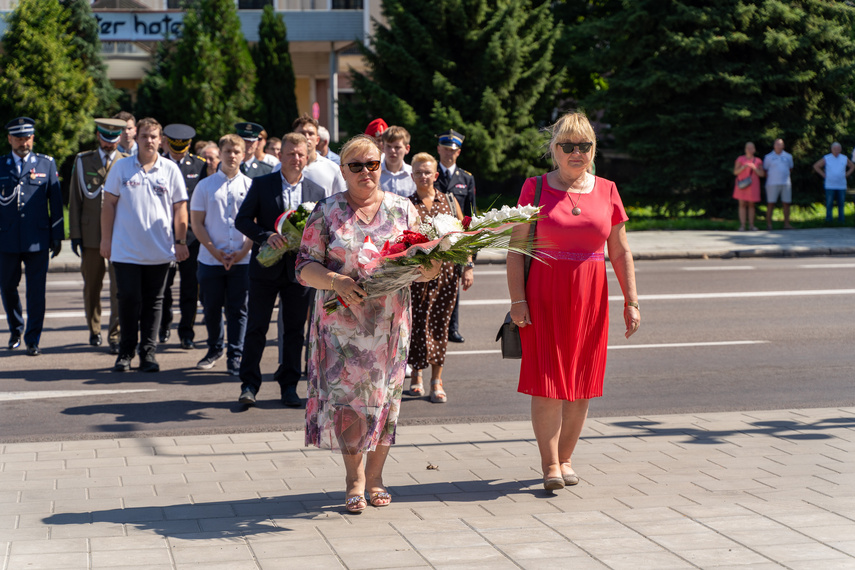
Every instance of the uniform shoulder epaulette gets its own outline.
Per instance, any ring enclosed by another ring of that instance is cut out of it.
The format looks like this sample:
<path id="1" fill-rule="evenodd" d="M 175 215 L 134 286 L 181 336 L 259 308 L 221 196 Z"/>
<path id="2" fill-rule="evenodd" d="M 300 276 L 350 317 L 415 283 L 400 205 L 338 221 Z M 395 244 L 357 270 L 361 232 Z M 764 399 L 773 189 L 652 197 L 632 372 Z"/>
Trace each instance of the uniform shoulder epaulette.
<path id="1" fill-rule="evenodd" d="M 197 155 L 190 155 L 192 156 L 198 160 L 204 163 L 206 163 L 207 162 L 205 158 Z"/>
<path id="2" fill-rule="evenodd" d="M 465 174 L 471 176 L 473 175 L 468 171 L 465 171 L 467 170 L 461 168 L 460 170 Z"/>
<path id="3" fill-rule="evenodd" d="M 77 154 L 77 157 L 81 157 L 80 158 L 92 155 L 93 154 L 98 153 L 98 149 L 91 149 L 93 150 L 83 151 Z"/>
<path id="4" fill-rule="evenodd" d="M 54 161 L 53 157 L 51 156 L 40 153 L 33 153 L 35 154 L 37 158 L 44 158 L 52 162 Z"/>

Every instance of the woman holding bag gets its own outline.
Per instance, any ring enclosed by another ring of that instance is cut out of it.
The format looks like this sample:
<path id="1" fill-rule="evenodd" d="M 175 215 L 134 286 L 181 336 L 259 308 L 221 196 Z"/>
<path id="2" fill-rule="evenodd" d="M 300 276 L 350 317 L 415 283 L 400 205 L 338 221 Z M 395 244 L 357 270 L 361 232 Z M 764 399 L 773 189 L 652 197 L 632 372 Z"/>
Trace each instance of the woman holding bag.
<path id="1" fill-rule="evenodd" d="M 523 255 L 508 253 L 507 274 L 511 303 L 511 318 L 520 328 L 522 356 L 518 391 L 532 396 L 532 422 L 541 457 L 545 490 L 554 490 L 579 483 L 570 461 L 587 415 L 589 399 L 602 396 L 608 337 L 608 294 L 603 245 L 608 244 L 609 256 L 625 299 L 623 315 L 628 339 L 638 328 L 641 320 L 638 306 L 633 263 L 624 225 L 627 217 L 614 183 L 587 173 L 597 149 L 594 131 L 584 113 L 567 113 L 552 127 L 549 148 L 556 169 L 543 176 L 539 203 L 542 217 L 536 225 L 535 240 L 545 245 L 540 249 L 548 258 L 546 263 L 532 261 L 526 282 Z M 530 177 L 523 185 L 518 204 L 530 205 L 535 197 L 536 179 Z M 528 238 L 528 225 L 514 229 L 513 241 L 523 244 Z"/>
<path id="2" fill-rule="evenodd" d="M 760 178 L 766 176 L 761 158 L 755 157 L 756 148 L 753 142 L 746 142 L 745 147 L 745 154 L 736 159 L 733 172 L 736 177 L 733 194 L 733 198 L 739 201 L 739 209 L 740 231 L 746 231 L 746 220 L 751 231 L 758 231 L 754 224 L 755 214 L 755 204 L 761 201 Z"/>

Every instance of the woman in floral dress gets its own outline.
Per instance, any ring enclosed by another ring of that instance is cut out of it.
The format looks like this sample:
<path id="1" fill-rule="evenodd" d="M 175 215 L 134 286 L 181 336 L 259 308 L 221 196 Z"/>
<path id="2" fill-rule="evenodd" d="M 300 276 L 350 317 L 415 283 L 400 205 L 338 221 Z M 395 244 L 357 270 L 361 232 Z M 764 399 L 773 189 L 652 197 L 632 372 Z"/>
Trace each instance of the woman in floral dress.
<path id="1" fill-rule="evenodd" d="M 429 283 L 414 283 L 411 288 L 413 303 L 413 328 L 408 363 L 413 369 L 410 387 L 411 396 L 424 396 L 422 371 L 431 365 L 431 385 L 430 400 L 434 403 L 447 403 L 447 395 L 443 388 L 442 373 L 447 345 L 450 319 L 457 298 L 460 276 L 457 265 L 447 262 L 443 266 L 439 278 Z M 412 158 L 412 174 L 417 190 L 410 198 L 422 218 L 433 217 L 443 214 L 454 216 L 463 221 L 462 209 L 452 193 L 444 194 L 436 189 L 433 185 L 438 176 L 436 159 L 428 153 L 419 153 Z M 462 277 L 464 290 L 468 290 L 474 282 L 474 266 L 470 257 L 463 271 Z"/>
<path id="2" fill-rule="evenodd" d="M 306 224 L 297 261 L 298 278 L 303 284 L 317 289 L 309 340 L 309 385 L 306 415 L 306 445 L 341 450 L 346 468 L 346 510 L 360 513 L 367 505 L 364 494 L 368 491 L 371 504 L 378 507 L 388 505 L 392 499 L 383 484 L 382 471 L 390 446 L 394 441 L 404 379 L 411 324 L 410 292 L 408 286 L 385 297 L 365 299 L 365 292 L 358 286 L 360 250 L 369 239 L 379 251 L 387 241 L 396 239 L 405 230 L 416 230 L 421 222 L 418 213 L 409 200 L 380 190 L 380 151 L 372 138 L 360 134 L 346 143 L 341 152 L 341 170 L 347 184 L 347 190 L 319 202 Z M 348 306 L 326 315 L 323 304 L 337 296 Z M 441 265 L 437 264 L 429 271 L 422 269 L 421 282 L 438 276 Z"/>

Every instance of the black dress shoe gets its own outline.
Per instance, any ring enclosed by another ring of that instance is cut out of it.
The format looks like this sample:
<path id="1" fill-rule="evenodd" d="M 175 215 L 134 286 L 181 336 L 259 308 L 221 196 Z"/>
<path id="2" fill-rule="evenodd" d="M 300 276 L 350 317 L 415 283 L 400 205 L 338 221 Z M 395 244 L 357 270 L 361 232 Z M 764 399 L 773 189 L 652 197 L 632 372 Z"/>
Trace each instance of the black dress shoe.
<path id="1" fill-rule="evenodd" d="M 166 330 L 161 330 L 159 334 L 159 342 L 162 344 L 167 343 L 171 336 L 171 330 L 169 329 L 164 329 Z"/>
<path id="2" fill-rule="evenodd" d="M 109 345 L 109 353 L 113 355 L 118 355 L 119 353 L 119 343 L 115 342 L 110 342 Z"/>
<path id="3" fill-rule="evenodd" d="M 296 386 L 291 386 L 286 388 L 282 394 L 281 402 L 284 406 L 292 408 L 298 408 L 302 406 L 302 401 L 297 393 Z"/>
<path id="4" fill-rule="evenodd" d="M 141 355 L 141 361 L 140 365 L 138 369 L 141 372 L 152 373 L 160 371 L 160 368 L 153 354 L 149 354 L 143 358 Z"/>
<path id="5" fill-rule="evenodd" d="M 89 343 L 90 345 L 95 347 L 103 345 L 102 344 L 102 335 L 99 333 L 95 334 L 91 334 L 89 339 Z"/>
<path id="6" fill-rule="evenodd" d="M 113 370 L 116 372 L 126 372 L 130 370 L 132 360 L 132 356 L 124 356 L 120 355 L 117 359 L 114 366 Z"/>
<path id="7" fill-rule="evenodd" d="M 461 336 L 459 332 L 455 331 L 451 331 L 448 336 L 448 340 L 452 342 L 459 343 L 464 343 L 465 341 L 464 337 Z"/>
<path id="8" fill-rule="evenodd" d="M 18 348 L 21 344 L 21 335 L 16 333 L 12 333 L 8 342 L 8 349 L 12 350 L 13 349 Z"/>
<path id="9" fill-rule="evenodd" d="M 182 349 L 186 350 L 190 350 L 195 348 L 195 344 L 193 340 L 188 338 L 182 338 L 181 341 L 180 345 Z"/>
<path id="10" fill-rule="evenodd" d="M 239 403 L 247 405 L 254 405 L 256 402 L 256 397 L 252 390 L 248 388 L 243 389 L 239 397 Z"/>
<path id="11" fill-rule="evenodd" d="M 38 346 L 39 345 L 32 344 L 31 345 L 27 345 L 27 355 L 30 356 L 37 356 L 41 354 L 41 352 Z"/>

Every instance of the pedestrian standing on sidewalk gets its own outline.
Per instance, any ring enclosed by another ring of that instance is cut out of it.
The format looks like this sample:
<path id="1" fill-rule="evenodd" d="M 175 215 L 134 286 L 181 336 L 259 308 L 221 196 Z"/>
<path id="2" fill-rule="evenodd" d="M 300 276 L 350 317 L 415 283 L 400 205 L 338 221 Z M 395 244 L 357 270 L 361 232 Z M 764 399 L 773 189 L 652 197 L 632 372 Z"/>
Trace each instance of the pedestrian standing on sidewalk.
<path id="1" fill-rule="evenodd" d="M 766 212 L 767 230 L 773 230 L 772 222 L 775 205 L 780 197 L 784 219 L 784 229 L 793 229 L 790 223 L 790 206 L 792 199 L 791 171 L 794 166 L 792 155 L 784 150 L 784 141 L 779 138 L 774 141 L 773 150 L 764 157 L 762 166 L 766 173 L 767 213 Z"/>
<path id="2" fill-rule="evenodd" d="M 220 139 L 220 170 L 199 183 L 191 199 L 190 212 L 192 229 L 202 247 L 198 257 L 198 279 L 207 329 L 207 353 L 197 364 L 197 369 L 210 370 L 224 354 L 223 308 L 225 308 L 228 328 L 227 367 L 229 375 L 239 376 L 246 327 L 249 280 L 249 254 L 252 244 L 235 226 L 236 216 L 248 192 L 252 180 L 240 172 L 246 147 L 244 140 L 235 134 L 227 134 Z"/>
<path id="3" fill-rule="evenodd" d="M 447 396 L 443 387 L 442 374 L 447 346 L 451 315 L 457 299 L 460 274 L 456 264 L 447 262 L 442 264 L 442 269 L 437 279 L 423 283 L 414 283 L 411 287 L 413 324 L 408 363 L 413 369 L 410 386 L 411 396 L 424 396 L 422 371 L 431 366 L 430 399 L 432 403 L 447 403 Z M 436 159 L 428 153 L 419 153 L 412 160 L 412 177 L 417 191 L 409 198 L 416 207 L 422 220 L 442 214 L 455 216 L 462 222 L 464 217 L 459 203 L 452 193 L 441 193 L 433 186 L 438 174 L 438 165 Z M 463 271 L 463 289 L 468 290 L 474 282 L 474 265 L 470 257 Z M 388 133 L 397 127 L 390 127 Z"/>
<path id="4" fill-rule="evenodd" d="M 855 164 L 843 153 L 841 143 L 835 142 L 831 145 L 831 153 L 827 154 L 813 165 L 813 169 L 824 179 L 824 186 L 826 198 L 826 223 L 832 223 L 832 209 L 835 199 L 838 207 L 838 222 L 842 225 L 845 221 L 844 213 L 847 184 L 846 178 L 855 170 Z"/>
<path id="5" fill-rule="evenodd" d="M 392 501 L 384 485 L 382 472 L 390 447 L 394 443 L 402 393 L 411 326 L 410 288 L 406 287 L 386 296 L 364 299 L 366 293 L 356 283 L 359 254 L 366 240 L 370 239 L 378 249 L 407 230 L 415 231 L 419 227 L 420 217 L 414 205 L 408 199 L 380 190 L 380 151 L 374 138 L 359 134 L 342 147 L 341 159 L 347 190 L 318 203 L 305 228 L 297 261 L 297 271 L 300 282 L 317 290 L 310 328 L 309 395 L 306 411 L 306 445 L 341 450 L 346 470 L 346 510 L 357 513 L 367 508 L 366 491 L 373 506 L 382 508 Z M 349 305 L 328 315 L 322 305 L 337 296 Z M 437 277 L 442 266 L 437 262 L 430 270 L 421 269 L 423 282 Z"/>
<path id="6" fill-rule="evenodd" d="M 607 277 L 603 249 L 607 243 L 610 260 L 625 299 L 623 315 L 628 339 L 638 328 L 641 320 L 635 283 L 634 266 L 624 227 L 628 219 L 614 183 L 586 173 L 596 151 L 596 137 L 587 117 L 580 113 L 567 113 L 552 127 L 549 148 L 556 169 L 543 176 L 538 203 L 544 218 L 537 222 L 535 239 L 547 244 L 544 249 L 550 263 L 533 262 L 526 280 L 523 255 L 508 253 L 507 274 L 511 303 L 510 317 L 520 328 L 522 358 L 518 391 L 532 396 L 531 409 L 533 427 L 541 457 L 544 489 L 553 490 L 577 484 L 579 480 L 572 466 L 572 455 L 584 425 L 590 399 L 602 396 L 607 350 L 609 313 Z M 523 185 L 518 204 L 527 206 L 535 202 L 537 180 L 530 177 Z M 529 226 L 514 229 L 512 239 L 518 243 L 528 242 Z"/>
<path id="7" fill-rule="evenodd" d="M 186 239 L 188 224 L 187 195 L 182 174 L 175 163 L 159 154 L 162 134 L 162 126 L 154 118 L 144 118 L 137 125 L 138 154 L 117 161 L 112 168 L 105 183 L 101 219 L 101 255 L 113 263 L 118 289 L 120 344 L 114 372 L 126 372 L 130 369 L 135 350 L 139 349 L 140 362 L 139 371 L 157 373 L 160 369 L 155 356 L 162 309 L 163 294 L 170 264 L 187 259 L 189 255 Z"/>
<path id="8" fill-rule="evenodd" d="M 755 215 L 755 204 L 761 200 L 761 192 L 760 179 L 766 175 L 762 165 L 762 160 L 755 156 L 756 149 L 753 142 L 746 142 L 745 147 L 745 154 L 736 159 L 733 172 L 736 177 L 734 185 L 733 198 L 738 200 L 739 210 L 740 231 L 746 231 L 746 221 L 751 232 L 758 228 L 754 225 Z"/>

